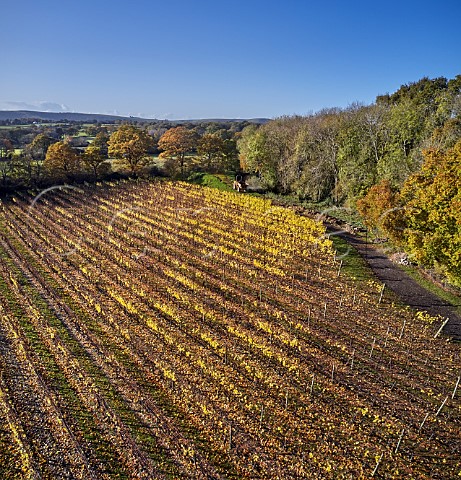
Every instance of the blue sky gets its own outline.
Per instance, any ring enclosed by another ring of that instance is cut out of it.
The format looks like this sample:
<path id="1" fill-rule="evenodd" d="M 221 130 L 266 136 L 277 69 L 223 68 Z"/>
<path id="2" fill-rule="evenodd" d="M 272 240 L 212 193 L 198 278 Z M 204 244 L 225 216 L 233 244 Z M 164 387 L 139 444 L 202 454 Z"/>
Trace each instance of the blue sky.
<path id="1" fill-rule="evenodd" d="M 395 91 L 401 85 L 427 76 L 452 78 L 461 72 L 461 2 L 457 0 L 432 1 L 420 0 L 381 1 L 239 0 L 220 1 L 202 0 L 136 0 L 120 2 L 105 0 L 80 0 L 76 2 L 49 0 L 1 0 L 0 55 L 0 110 L 28 108 L 143 116 L 151 118 L 248 118 L 310 113 L 326 107 L 345 107 L 353 102 L 372 103 L 378 94 Z"/>

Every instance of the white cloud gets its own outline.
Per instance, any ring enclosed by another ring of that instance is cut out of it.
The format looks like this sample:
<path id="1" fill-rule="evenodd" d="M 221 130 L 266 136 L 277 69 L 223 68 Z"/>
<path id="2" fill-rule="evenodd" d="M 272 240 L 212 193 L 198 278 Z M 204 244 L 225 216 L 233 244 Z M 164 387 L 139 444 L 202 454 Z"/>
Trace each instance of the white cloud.
<path id="1" fill-rule="evenodd" d="M 65 112 L 69 111 L 69 107 L 63 104 L 53 102 L 45 101 L 35 101 L 31 103 L 20 101 L 5 101 L 0 103 L 0 109 L 5 110 L 29 110 L 33 111 L 56 112 Z"/>

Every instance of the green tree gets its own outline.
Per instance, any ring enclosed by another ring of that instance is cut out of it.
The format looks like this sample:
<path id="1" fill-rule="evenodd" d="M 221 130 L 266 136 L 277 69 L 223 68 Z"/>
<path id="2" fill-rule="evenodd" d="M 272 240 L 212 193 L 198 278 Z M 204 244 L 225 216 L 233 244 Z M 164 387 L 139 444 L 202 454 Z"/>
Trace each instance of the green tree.
<path id="1" fill-rule="evenodd" d="M 99 153 L 104 156 L 105 159 L 109 158 L 108 157 L 108 142 L 110 137 L 109 136 L 106 131 L 101 131 L 96 134 L 96 135 L 91 145 L 93 145 L 99 149 Z"/>
<path id="2" fill-rule="evenodd" d="M 35 160 L 41 160 L 45 159 L 48 149 L 52 144 L 56 142 L 56 140 L 49 136 L 43 133 L 39 133 L 41 134 L 36 135 L 31 143 L 28 148 L 30 153 Z"/>
<path id="3" fill-rule="evenodd" d="M 150 161 L 146 158 L 148 150 L 152 147 L 153 143 L 152 137 L 145 131 L 131 125 L 123 124 L 116 131 L 112 133 L 108 142 L 108 154 L 118 159 L 122 166 L 127 169 L 133 174 L 137 172 Z"/>
<path id="4" fill-rule="evenodd" d="M 271 189 L 275 189 L 277 184 L 276 165 L 276 158 L 272 154 L 271 149 L 270 136 L 262 127 L 256 128 L 249 126 L 244 129 L 238 144 L 240 152 L 240 163 L 243 170 L 257 174 L 265 187 Z"/>

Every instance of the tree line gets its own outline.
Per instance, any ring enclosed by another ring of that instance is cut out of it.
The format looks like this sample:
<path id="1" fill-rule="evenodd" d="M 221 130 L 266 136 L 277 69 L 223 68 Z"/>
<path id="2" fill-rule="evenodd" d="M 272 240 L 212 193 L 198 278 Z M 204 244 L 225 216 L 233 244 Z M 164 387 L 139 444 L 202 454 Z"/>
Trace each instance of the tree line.
<path id="1" fill-rule="evenodd" d="M 139 125 L 125 124 L 109 127 L 85 126 L 85 135 L 78 137 L 78 127 L 71 132 L 60 127 L 51 128 L 32 137 L 29 130 L 21 136 L 22 144 L 18 141 L 18 134 L 15 142 L 13 136 L 16 132 L 0 132 L 0 186 L 3 190 L 19 187 L 42 186 L 50 182 L 101 179 L 116 174 L 137 175 L 152 172 L 183 178 L 195 170 L 205 170 L 211 172 L 239 170 L 239 162 L 236 139 L 239 133 L 249 122 L 232 122 L 228 123 L 212 122 L 174 126 L 164 122 L 153 124 Z M 18 153 L 16 148 L 18 144 L 22 147 Z M 29 143 L 23 141 L 24 136 L 28 139 Z"/>
<path id="2" fill-rule="evenodd" d="M 0 130 L 0 180 L 3 187 L 10 185 L 38 186 L 47 181 L 71 181 L 83 178 L 104 178 L 116 171 L 136 176 L 153 168 L 153 156 L 159 155 L 163 174 L 184 178 L 192 171 L 231 172 L 241 171 L 257 175 L 266 190 L 296 196 L 300 200 L 351 207 L 359 212 L 368 227 L 386 236 L 410 254 L 413 259 L 446 275 L 454 285 L 461 284 L 461 74 L 452 79 L 426 78 L 402 86 L 392 94 L 379 95 L 371 105 L 354 104 L 346 108 L 333 108 L 302 116 L 284 116 L 259 125 L 243 122 L 178 125 L 161 122 L 149 125 L 135 125 L 91 126 L 94 137 L 91 143 L 78 147 L 63 126 L 56 126 L 53 133 L 25 134 L 30 141 L 19 154 L 15 153 L 16 139 Z"/>
<path id="3" fill-rule="evenodd" d="M 375 184 L 387 179 L 393 187 L 400 187 L 409 176 L 420 169 L 423 161 L 423 150 L 432 146 L 442 149 L 451 148 L 461 136 L 461 74 L 452 80 L 424 78 L 417 82 L 402 86 L 396 93 L 378 96 L 372 105 L 355 104 L 343 109 L 338 108 L 326 109 L 310 115 L 280 117 L 261 126 L 248 126 L 242 133 L 238 145 L 244 169 L 257 173 L 268 188 L 283 194 L 296 195 L 301 199 L 319 202 L 328 200 L 337 205 L 353 205 Z"/>
<path id="4" fill-rule="evenodd" d="M 347 108 L 326 109 L 310 115 L 282 117 L 261 126 L 249 126 L 244 129 L 238 142 L 243 167 L 259 176 L 267 188 L 282 194 L 289 194 L 310 202 L 320 202 L 357 209 L 367 226 L 378 235 L 385 236 L 408 253 L 413 261 L 442 273 L 453 284 L 461 286 L 461 74 L 450 80 L 442 77 L 433 79 L 426 78 L 402 86 L 394 93 L 377 96 L 372 105 L 353 104 Z"/>

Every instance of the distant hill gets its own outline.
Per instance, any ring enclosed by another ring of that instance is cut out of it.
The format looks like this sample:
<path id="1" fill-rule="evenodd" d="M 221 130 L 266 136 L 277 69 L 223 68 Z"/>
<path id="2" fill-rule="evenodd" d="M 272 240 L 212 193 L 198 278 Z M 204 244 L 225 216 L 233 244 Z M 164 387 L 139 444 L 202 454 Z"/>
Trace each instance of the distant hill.
<path id="1" fill-rule="evenodd" d="M 112 115 L 92 114 L 68 112 L 46 112 L 22 110 L 14 111 L 4 111 L 0 111 L 0 120 L 6 120 L 11 121 L 18 120 L 43 121 L 58 122 L 67 121 L 90 122 L 96 121 L 101 122 L 110 122 L 128 120 L 130 117 L 123 117 Z"/>
<path id="2" fill-rule="evenodd" d="M 130 117 L 111 115 L 83 113 L 69 112 L 47 112 L 20 110 L 15 111 L 0 110 L 0 121 L 13 121 L 17 120 L 32 121 L 62 122 L 66 121 L 79 122 L 94 122 L 107 123 L 127 121 L 148 122 L 158 122 L 163 120 L 142 118 L 138 117 Z M 170 123 L 174 124 L 185 123 L 193 123 L 214 122 L 218 123 L 247 121 L 253 123 L 260 124 L 268 122 L 270 119 L 260 118 L 254 119 L 207 119 L 185 120 L 164 120 Z"/>

